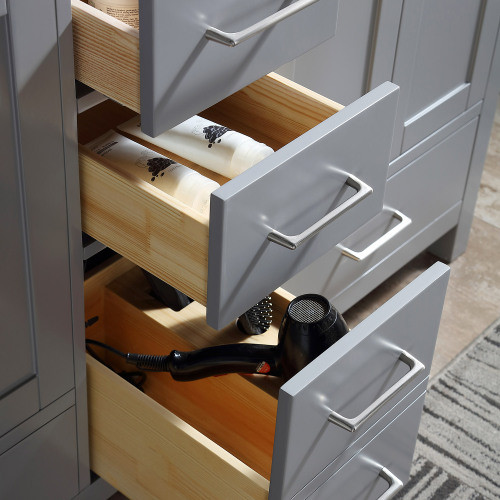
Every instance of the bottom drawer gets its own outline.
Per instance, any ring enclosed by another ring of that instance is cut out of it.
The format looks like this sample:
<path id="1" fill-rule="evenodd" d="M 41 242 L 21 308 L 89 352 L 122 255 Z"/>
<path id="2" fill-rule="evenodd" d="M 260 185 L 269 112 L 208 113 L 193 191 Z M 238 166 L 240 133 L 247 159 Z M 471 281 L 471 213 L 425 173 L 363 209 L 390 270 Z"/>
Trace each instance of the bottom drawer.
<path id="1" fill-rule="evenodd" d="M 336 473 L 308 497 L 308 500 L 330 500 L 334 498 L 345 500 L 376 500 L 389 499 L 400 490 L 409 477 L 425 395 L 424 392 L 419 397 Z"/>
<path id="2" fill-rule="evenodd" d="M 189 382 L 176 382 L 166 373 L 150 373 L 142 393 L 91 357 L 87 362 L 91 459 L 91 469 L 130 498 L 267 498 L 292 498 L 309 485 L 324 482 L 325 471 L 335 472 L 360 449 L 371 434 L 395 418 L 413 398 L 409 396 L 425 379 L 430 367 L 448 276 L 448 267 L 436 264 L 284 384 L 279 380 L 256 375 L 245 377 L 235 374 Z M 121 261 L 87 278 L 85 286 L 86 318 L 99 317 L 98 321 L 87 329 L 88 336 L 126 352 L 166 354 L 173 349 L 183 350 L 238 341 L 254 343 L 276 344 L 280 320 L 291 296 L 283 291 L 274 294 L 275 320 L 270 330 L 257 338 L 244 336 L 232 325 L 218 332 L 205 325 L 204 307 L 194 302 L 178 313 L 163 307 L 151 294 L 139 270 Z M 111 354 L 104 359 L 118 370 L 127 369 L 122 359 Z M 425 363 L 408 361 L 406 351 Z"/>
<path id="3" fill-rule="evenodd" d="M 355 282 L 363 278 L 359 286 L 368 292 L 380 283 L 364 278 L 372 269 L 416 235 L 425 230 L 444 214 L 458 205 L 463 196 L 478 119 L 474 119 L 430 150 L 391 177 L 387 182 L 383 211 L 349 236 L 341 244 L 309 266 L 282 286 L 290 292 L 296 294 L 313 291 L 325 295 L 338 307 L 343 310 L 352 305 L 339 297 Z M 409 247 L 404 250 L 407 262 L 423 249 L 414 245 L 415 253 Z M 446 233 L 451 227 L 446 226 L 436 239 Z"/>

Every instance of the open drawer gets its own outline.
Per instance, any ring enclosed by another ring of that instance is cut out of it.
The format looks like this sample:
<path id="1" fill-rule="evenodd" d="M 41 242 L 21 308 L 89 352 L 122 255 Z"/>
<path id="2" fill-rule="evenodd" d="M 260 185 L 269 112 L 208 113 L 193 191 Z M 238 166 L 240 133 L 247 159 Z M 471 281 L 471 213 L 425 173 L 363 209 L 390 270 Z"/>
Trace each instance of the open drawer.
<path id="1" fill-rule="evenodd" d="M 152 137 L 172 127 L 302 54 L 334 35 L 337 21 L 338 0 L 298 0 L 294 2 L 277 0 L 253 0 L 249 4 L 238 0 L 192 0 L 180 3 L 172 0 L 140 0 L 140 32 L 118 20 L 93 8 L 79 0 L 72 0 L 75 64 L 75 74 L 77 79 L 141 114 L 143 131 Z M 229 32 L 224 36 L 222 30 Z"/>
<path id="2" fill-rule="evenodd" d="M 229 323 L 314 260 L 321 256 L 380 211 L 384 195 L 398 89 L 392 83 L 385 83 L 345 108 L 277 75 L 268 75 L 236 93 L 204 112 L 203 116 L 271 146 L 277 151 L 230 181 L 219 176 L 215 179 L 224 185 L 211 194 L 210 220 L 146 182 L 121 175 L 107 160 L 80 147 L 80 168 L 83 230 L 87 233 L 207 307 L 207 322 L 218 329 Z M 96 108 L 80 115 L 79 126 L 80 142 L 84 144 L 129 117 L 129 110 L 116 105 Z M 165 153 L 186 166 L 197 166 L 166 151 Z"/>
<path id="3" fill-rule="evenodd" d="M 263 498 L 288 499 L 318 482 L 317 487 L 349 460 L 377 433 L 398 416 L 422 391 L 429 371 L 450 269 L 442 264 L 434 265 L 280 388 L 277 380 L 257 375 L 244 377 L 236 374 L 178 383 L 163 373 L 150 374 L 142 393 L 90 357 L 87 365 L 90 427 L 91 468 L 130 498 L 156 497 L 161 498 Z M 172 349 L 183 350 L 238 341 L 275 344 L 281 316 L 291 296 L 280 290 L 274 295 L 275 323 L 263 336 L 248 338 L 231 326 L 217 332 L 206 326 L 202 306 L 194 302 L 178 313 L 162 306 L 152 297 L 139 269 L 127 267 L 116 270 L 112 266 L 86 280 L 85 288 L 86 318 L 99 315 L 99 321 L 87 329 L 88 337 L 101 340 L 123 351 L 165 355 Z"/>

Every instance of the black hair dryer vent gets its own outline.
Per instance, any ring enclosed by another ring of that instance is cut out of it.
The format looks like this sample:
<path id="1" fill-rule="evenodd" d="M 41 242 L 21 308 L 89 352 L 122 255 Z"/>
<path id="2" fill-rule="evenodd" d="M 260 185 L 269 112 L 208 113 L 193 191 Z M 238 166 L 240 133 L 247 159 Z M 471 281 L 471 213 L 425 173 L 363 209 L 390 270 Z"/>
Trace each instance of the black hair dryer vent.
<path id="1" fill-rule="evenodd" d="M 306 294 L 298 297 L 291 301 L 282 320 L 278 336 L 278 344 L 274 346 L 258 344 L 234 344 L 215 346 L 187 352 L 173 351 L 168 356 L 154 356 L 138 354 L 126 354 L 127 361 L 135 365 L 140 369 L 170 372 L 173 378 L 180 381 L 194 380 L 210 376 L 231 373 L 257 373 L 281 377 L 287 380 L 292 377 L 346 334 L 349 330 L 342 316 L 329 302 L 325 297 L 315 294 Z"/>

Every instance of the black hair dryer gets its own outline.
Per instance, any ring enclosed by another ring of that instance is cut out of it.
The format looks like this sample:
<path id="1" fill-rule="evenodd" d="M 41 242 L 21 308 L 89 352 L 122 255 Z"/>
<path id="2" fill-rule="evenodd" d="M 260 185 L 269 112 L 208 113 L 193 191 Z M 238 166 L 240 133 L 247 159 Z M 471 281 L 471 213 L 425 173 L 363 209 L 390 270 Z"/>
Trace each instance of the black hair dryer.
<path id="1" fill-rule="evenodd" d="M 231 373 L 257 373 L 283 377 L 286 381 L 293 376 L 332 345 L 349 331 L 346 323 L 341 315 L 324 296 L 313 294 L 307 294 L 298 297 L 291 301 L 281 322 L 278 338 L 278 344 L 274 346 L 257 344 L 234 344 L 215 346 L 187 352 L 173 351 L 168 356 L 154 356 L 138 354 L 126 354 L 127 361 L 141 369 L 170 372 L 174 380 L 185 381 L 194 380 L 210 376 Z"/>

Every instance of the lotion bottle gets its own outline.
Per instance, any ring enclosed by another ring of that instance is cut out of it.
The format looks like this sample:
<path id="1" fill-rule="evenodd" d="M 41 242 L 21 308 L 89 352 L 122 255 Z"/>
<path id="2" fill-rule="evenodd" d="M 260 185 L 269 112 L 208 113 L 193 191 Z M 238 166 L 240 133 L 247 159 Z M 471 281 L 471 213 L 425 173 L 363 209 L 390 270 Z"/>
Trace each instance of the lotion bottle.
<path id="1" fill-rule="evenodd" d="M 134 118 L 118 126 L 119 130 L 129 135 L 137 137 L 143 140 L 174 153 L 228 178 L 232 178 L 259 162 L 274 152 L 272 148 L 249 137 L 196 115 L 160 135 L 155 138 L 150 137 L 141 131 L 140 117 Z"/>
<path id="2" fill-rule="evenodd" d="M 221 185 L 216 182 L 207 178 L 193 170 L 153 151 L 113 131 L 109 131 L 86 145 L 90 150 L 112 162 L 121 171 L 133 175 L 153 185 L 203 214 L 209 215 L 210 194 Z"/>

